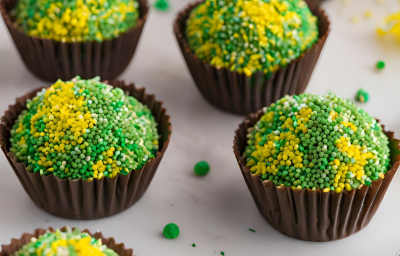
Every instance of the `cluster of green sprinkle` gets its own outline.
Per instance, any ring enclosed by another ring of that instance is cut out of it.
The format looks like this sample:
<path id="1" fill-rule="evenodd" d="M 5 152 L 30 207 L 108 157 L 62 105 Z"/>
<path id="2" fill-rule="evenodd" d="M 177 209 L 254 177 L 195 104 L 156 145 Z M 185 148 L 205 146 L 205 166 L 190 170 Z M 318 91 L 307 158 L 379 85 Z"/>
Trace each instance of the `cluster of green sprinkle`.
<path id="1" fill-rule="evenodd" d="M 52 174 L 60 178 L 81 179 L 90 181 L 104 177 L 114 178 L 119 173 L 125 175 L 132 170 L 140 169 L 149 159 L 154 158 L 158 148 L 158 139 L 157 124 L 150 110 L 131 96 L 126 96 L 123 90 L 100 82 L 99 77 L 89 80 L 82 80 L 77 76 L 72 81 L 64 82 L 60 80 L 50 87 L 42 90 L 32 100 L 28 100 L 26 105 L 27 109 L 22 111 L 11 131 L 11 152 L 15 153 L 18 161 L 26 163 L 28 172 L 38 172 L 42 175 Z"/>
<path id="2" fill-rule="evenodd" d="M 62 0 L 18 0 L 15 8 L 12 13 L 16 18 L 16 25 L 22 29 L 27 35 L 64 42 L 102 41 L 106 39 L 114 38 L 132 28 L 136 25 L 139 18 L 138 3 L 136 0 L 70 0 L 66 1 Z"/>
<path id="3" fill-rule="evenodd" d="M 352 102 L 329 93 L 323 96 L 304 94 L 297 96 L 286 96 L 265 109 L 265 113 L 248 134 L 248 145 L 245 150 L 244 155 L 252 174 L 260 175 L 262 180 L 270 180 L 275 184 L 300 189 L 308 188 L 313 190 L 321 189 L 325 192 L 333 190 L 339 193 L 344 189 L 348 191 L 363 185 L 370 186 L 373 180 L 382 179 L 390 166 L 389 138 L 383 133 L 381 125 L 372 117 L 362 109 L 356 106 Z"/>
<path id="4" fill-rule="evenodd" d="M 303 0 L 207 0 L 192 11 L 187 21 L 186 34 L 190 48 L 200 59 L 204 59 L 212 65 L 218 68 L 224 67 L 250 76 L 257 71 L 261 71 L 269 75 L 280 67 L 284 67 L 315 43 L 318 38 L 317 18 L 313 15 Z"/>
<path id="5" fill-rule="evenodd" d="M 26 244 L 19 250 L 12 255 L 15 256 L 47 256 L 52 255 L 75 256 L 79 255 L 82 256 L 118 256 L 118 254 L 113 250 L 102 244 L 101 239 L 97 240 L 93 238 L 87 233 L 81 232 L 77 229 L 72 230 L 68 228 L 66 231 L 62 231 L 58 230 L 54 232 L 47 231 L 46 233 L 38 238 L 32 238 L 30 242 Z"/>

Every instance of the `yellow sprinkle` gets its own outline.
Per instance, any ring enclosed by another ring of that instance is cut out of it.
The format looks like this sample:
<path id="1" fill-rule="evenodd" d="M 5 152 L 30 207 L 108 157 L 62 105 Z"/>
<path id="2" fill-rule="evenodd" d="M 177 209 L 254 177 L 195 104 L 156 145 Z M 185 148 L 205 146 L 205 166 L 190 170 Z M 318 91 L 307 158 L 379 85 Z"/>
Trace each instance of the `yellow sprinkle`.
<path id="1" fill-rule="evenodd" d="M 367 10 L 364 14 L 365 17 L 369 18 L 373 16 L 373 14 L 371 10 Z"/>
<path id="2" fill-rule="evenodd" d="M 324 188 L 323 191 L 324 192 L 329 192 L 330 190 L 329 186 L 328 188 Z"/>
<path id="3" fill-rule="evenodd" d="M 357 16 L 355 16 L 351 18 L 351 22 L 355 24 L 358 24 L 360 22 L 360 18 Z"/>

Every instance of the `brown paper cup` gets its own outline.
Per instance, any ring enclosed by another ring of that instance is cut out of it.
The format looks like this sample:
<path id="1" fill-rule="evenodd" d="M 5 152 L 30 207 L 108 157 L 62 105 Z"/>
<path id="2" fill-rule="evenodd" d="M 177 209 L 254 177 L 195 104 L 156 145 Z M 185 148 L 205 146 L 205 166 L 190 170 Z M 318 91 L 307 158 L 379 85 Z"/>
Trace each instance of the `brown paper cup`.
<path id="1" fill-rule="evenodd" d="M 15 28 L 12 17 L 8 14 L 14 7 L 17 0 L 0 0 L 0 11 L 22 59 L 26 66 L 34 75 L 43 80 L 51 82 L 61 79 L 65 81 L 69 80 L 78 75 L 86 79 L 99 76 L 103 79 L 114 79 L 124 71 L 130 62 L 135 52 L 142 30 L 147 18 L 148 9 L 147 0 L 138 0 L 139 6 L 140 19 L 135 27 L 113 39 L 107 40 L 100 42 L 63 43 L 52 40 L 28 36 L 23 32 Z"/>
<path id="2" fill-rule="evenodd" d="M 137 88 L 132 84 L 127 84 L 123 81 L 109 81 L 110 85 L 120 88 L 134 97 L 144 104 L 148 106 L 158 123 L 158 131 L 161 136 L 159 140 L 160 148 L 155 158 L 151 159 L 139 170 L 132 170 L 129 174 L 125 175 L 118 174 L 115 178 L 111 179 L 107 177 L 100 180 L 95 179 L 91 182 L 87 182 L 82 180 L 61 179 L 53 175 L 45 176 L 38 173 L 31 173 L 27 171 L 24 163 L 17 163 L 14 153 L 9 151 L 11 145 L 9 141 L 10 137 L 10 130 L 21 111 L 26 108 L 26 100 L 34 97 L 41 88 L 36 90 L 21 97 L 16 99 L 16 104 L 10 106 L 1 119 L 0 130 L 0 146 L 10 164 L 22 185 L 27 193 L 37 206 L 54 215 L 69 219 L 81 219 L 85 220 L 103 218 L 117 214 L 127 209 L 140 199 L 148 187 L 166 151 L 170 141 L 170 137 L 172 132 L 171 128 L 170 117 L 166 113 L 166 109 L 162 107 L 162 102 L 156 101 L 154 95 L 145 94 L 145 88 Z"/>
<path id="3" fill-rule="evenodd" d="M 257 207 L 261 214 L 271 226 L 283 234 L 297 239 L 322 242 L 341 239 L 349 236 L 359 231 L 369 223 L 377 210 L 400 164 L 400 141 L 394 138 L 394 133 L 384 130 L 390 141 L 392 169 L 386 174 L 384 179 L 379 179 L 372 182 L 371 186 L 364 186 L 360 189 L 355 189 L 349 192 L 345 190 L 339 193 L 332 191 L 326 193 L 318 189 L 314 191 L 307 189 L 294 189 L 283 186 L 277 186 L 271 181 L 261 181 L 260 176 L 251 174 L 250 168 L 246 166 L 246 161 L 242 156 L 247 143 L 247 129 L 254 126 L 263 114 L 262 110 L 256 113 L 251 114 L 239 125 L 239 129 L 235 133 L 233 150 L 245 181 Z"/>
<path id="4" fill-rule="evenodd" d="M 315 5 L 310 5 L 312 13 L 318 17 L 319 23 L 319 39 L 312 47 L 287 66 L 278 70 L 270 78 L 266 78 L 264 74 L 260 71 L 255 73 L 251 77 L 231 71 L 225 68 L 218 69 L 203 60 L 198 59 L 196 55 L 191 51 L 185 36 L 186 21 L 192 9 L 193 9 L 203 1 L 199 1 L 189 5 L 179 13 L 174 23 L 174 32 L 191 74 L 198 88 L 203 96 L 213 105 L 223 110 L 238 114 L 247 114 L 257 111 L 263 107 L 269 105 L 285 95 L 301 94 L 305 89 L 308 83 L 313 70 L 330 31 L 330 23 L 324 11 Z M 312 0 L 306 0 L 307 3 Z"/>
<path id="5" fill-rule="evenodd" d="M 32 237 L 38 238 L 39 236 L 44 234 L 48 230 L 54 232 L 55 230 L 50 227 L 46 230 L 42 229 L 36 229 L 32 234 L 26 233 L 23 234 L 20 239 L 12 239 L 11 244 L 7 245 L 2 245 L 2 249 L 0 253 L 0 256 L 7 256 L 11 255 L 20 249 L 24 245 L 30 242 Z M 87 233 L 97 239 L 101 239 L 102 243 L 111 249 L 115 251 L 118 255 L 123 256 L 133 256 L 133 249 L 126 249 L 123 243 L 117 244 L 113 238 L 105 238 L 101 232 L 97 232 L 93 234 L 87 230 L 81 231 Z M 60 229 L 61 231 L 65 231 L 67 227 L 63 227 L 65 228 Z"/>

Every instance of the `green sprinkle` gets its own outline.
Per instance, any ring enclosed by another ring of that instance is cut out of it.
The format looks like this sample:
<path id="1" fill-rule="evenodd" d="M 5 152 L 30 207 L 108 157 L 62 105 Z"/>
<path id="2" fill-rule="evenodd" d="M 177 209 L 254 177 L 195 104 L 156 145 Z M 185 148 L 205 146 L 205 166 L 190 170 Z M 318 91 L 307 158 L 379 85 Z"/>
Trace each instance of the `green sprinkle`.
<path id="1" fill-rule="evenodd" d="M 253 232 L 257 232 L 255 230 L 250 228 L 249 231 Z"/>
<path id="2" fill-rule="evenodd" d="M 157 0 L 154 5 L 155 8 L 161 11 L 166 11 L 170 8 L 170 4 L 168 0 Z"/>
<path id="3" fill-rule="evenodd" d="M 224 255 L 226 254 L 222 251 L 221 250 L 221 255 L 225 256 Z"/>
<path id="4" fill-rule="evenodd" d="M 194 170 L 195 174 L 199 176 L 203 176 L 207 175 L 210 169 L 210 167 L 208 163 L 204 161 L 201 161 L 199 162 L 195 165 Z"/>
<path id="5" fill-rule="evenodd" d="M 383 61 L 378 61 L 376 64 L 376 66 L 378 70 L 382 70 L 385 66 L 385 62 Z"/>
<path id="6" fill-rule="evenodd" d="M 194 243 L 193 242 L 192 247 L 196 247 L 196 244 Z"/>
<path id="7" fill-rule="evenodd" d="M 362 89 L 359 89 L 357 92 L 355 97 L 357 101 L 363 102 L 364 103 L 368 102 L 369 98 L 369 94 L 366 90 Z"/>
<path id="8" fill-rule="evenodd" d="M 169 223 L 164 227 L 163 232 L 164 237 L 166 237 L 168 239 L 174 239 L 178 237 L 180 232 L 179 227 L 177 225 L 173 223 Z"/>

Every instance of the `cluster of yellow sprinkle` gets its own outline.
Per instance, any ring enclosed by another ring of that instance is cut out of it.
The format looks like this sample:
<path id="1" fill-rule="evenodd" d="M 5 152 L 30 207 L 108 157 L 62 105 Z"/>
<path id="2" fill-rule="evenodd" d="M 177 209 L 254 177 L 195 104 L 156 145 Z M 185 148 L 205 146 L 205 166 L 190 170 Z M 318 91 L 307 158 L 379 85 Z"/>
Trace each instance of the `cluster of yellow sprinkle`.
<path id="1" fill-rule="evenodd" d="M 377 155 L 374 155 L 370 152 L 368 152 L 365 146 L 356 145 L 352 145 L 349 137 L 342 137 L 336 141 L 336 146 L 341 153 L 346 153 L 350 159 L 348 163 L 342 162 L 341 163 L 338 159 L 334 159 L 333 163 L 330 163 L 333 169 L 338 171 L 334 179 L 334 186 L 336 191 L 339 192 L 344 188 L 349 191 L 352 190 L 351 185 L 345 182 L 346 178 L 346 174 L 349 173 L 350 177 L 354 177 L 360 181 L 365 174 L 364 167 L 367 163 L 367 159 L 375 159 Z M 357 127 L 350 123 L 348 123 L 353 131 L 357 131 Z M 379 173 L 379 177 L 383 179 L 384 177 L 383 173 Z"/>

